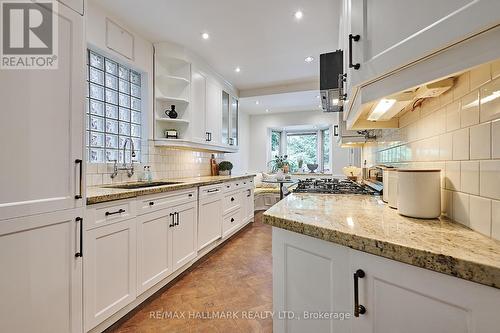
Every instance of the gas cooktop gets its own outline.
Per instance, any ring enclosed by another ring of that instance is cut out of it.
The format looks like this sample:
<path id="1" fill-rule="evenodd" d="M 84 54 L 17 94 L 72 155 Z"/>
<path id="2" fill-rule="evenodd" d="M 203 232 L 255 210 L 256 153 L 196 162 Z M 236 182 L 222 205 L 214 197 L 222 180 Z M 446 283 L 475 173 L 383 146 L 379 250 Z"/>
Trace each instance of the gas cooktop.
<path id="1" fill-rule="evenodd" d="M 294 192 L 297 193 L 313 193 L 336 194 L 354 194 L 375 195 L 380 193 L 366 185 L 360 184 L 350 180 L 344 180 L 333 178 L 308 178 L 304 180 L 300 180 Z"/>

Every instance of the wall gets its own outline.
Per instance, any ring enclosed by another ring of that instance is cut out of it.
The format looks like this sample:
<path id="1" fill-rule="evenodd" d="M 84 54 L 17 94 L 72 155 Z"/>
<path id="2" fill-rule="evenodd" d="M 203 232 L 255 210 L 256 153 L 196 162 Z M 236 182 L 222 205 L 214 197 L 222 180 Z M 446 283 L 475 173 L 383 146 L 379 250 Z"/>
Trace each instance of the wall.
<path id="1" fill-rule="evenodd" d="M 98 5 L 96 1 L 88 1 L 86 11 L 86 24 L 87 42 L 90 47 L 119 62 L 127 65 L 142 73 L 144 90 L 146 94 L 142 97 L 143 130 L 146 134 L 143 138 L 141 148 L 143 154 L 142 159 L 143 163 L 134 165 L 136 171 L 133 177 L 129 178 L 124 171 L 120 171 L 117 177 L 111 180 L 110 176 L 113 171 L 113 164 L 87 164 L 87 186 L 129 181 L 136 181 L 141 179 L 144 165 L 150 165 L 154 179 L 205 176 L 210 175 L 210 169 L 209 160 L 212 153 L 176 149 L 154 146 L 152 141 L 153 135 L 153 102 L 153 90 L 153 46 L 152 42 L 135 33 L 124 24 L 108 13 Z M 134 60 L 128 59 L 106 47 L 106 18 L 110 19 L 134 35 Z M 235 166 L 235 172 L 242 173 L 246 172 L 247 168 L 246 162 L 240 163 L 240 159 L 248 161 L 241 157 L 242 153 L 237 157 L 233 158 Z M 210 71 L 210 67 L 199 59 L 198 62 L 203 65 L 206 71 Z M 240 140 L 243 150 L 249 138 L 247 138 Z M 242 128 L 242 139 L 248 136 L 248 131 Z M 225 158 L 223 154 L 218 153 L 215 157 L 220 161 Z M 242 116 L 243 127 L 247 124 L 246 117 Z M 219 78 L 222 83 L 223 78 Z"/>
<path id="2" fill-rule="evenodd" d="M 250 171 L 257 172 L 267 170 L 267 160 L 269 145 L 268 129 L 271 128 L 301 125 L 315 125 L 324 124 L 333 125 L 337 123 L 337 117 L 333 114 L 325 113 L 320 110 L 295 112 L 258 115 L 250 115 L 250 124 L 249 129 L 252 134 L 249 146 L 249 163 L 248 167 Z M 333 174 L 341 176 L 343 167 L 349 165 L 349 155 L 350 149 L 338 147 L 334 138 L 332 141 L 332 164 Z"/>
<path id="3" fill-rule="evenodd" d="M 427 100 L 418 108 L 403 115 L 400 119 L 400 129 L 384 130 L 377 143 L 367 144 L 363 147 L 363 157 L 370 164 L 388 164 L 403 168 L 441 168 L 442 183 L 442 211 L 449 217 L 486 235 L 500 239 L 500 118 L 500 97 L 500 78 L 500 60 L 492 64 L 486 64 L 461 75 L 456 79 L 453 88 L 439 97 Z"/>

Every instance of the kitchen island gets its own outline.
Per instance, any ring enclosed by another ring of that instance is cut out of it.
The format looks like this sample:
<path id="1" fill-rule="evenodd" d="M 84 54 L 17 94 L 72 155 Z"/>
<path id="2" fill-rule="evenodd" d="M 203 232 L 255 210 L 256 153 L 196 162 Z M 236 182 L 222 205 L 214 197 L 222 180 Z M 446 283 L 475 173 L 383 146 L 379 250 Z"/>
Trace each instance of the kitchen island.
<path id="1" fill-rule="evenodd" d="M 378 196 L 349 195 L 292 194 L 264 213 L 264 223 L 273 226 L 273 279 L 275 311 L 289 311 L 299 317 L 307 312 L 346 313 L 353 315 L 352 320 L 325 319 L 293 320 L 274 320 L 275 332 L 295 330 L 374 332 L 495 332 L 500 322 L 495 314 L 500 304 L 500 243 L 446 218 L 434 219 L 415 219 L 402 216 L 384 204 Z"/>

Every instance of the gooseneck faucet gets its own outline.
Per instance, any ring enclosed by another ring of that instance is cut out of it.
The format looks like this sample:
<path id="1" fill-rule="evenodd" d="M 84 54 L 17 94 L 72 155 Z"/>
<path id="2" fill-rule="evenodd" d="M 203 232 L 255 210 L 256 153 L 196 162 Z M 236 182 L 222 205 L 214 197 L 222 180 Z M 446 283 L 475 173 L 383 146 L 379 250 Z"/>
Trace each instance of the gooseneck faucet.
<path id="1" fill-rule="evenodd" d="M 119 170 L 126 170 L 129 178 L 134 174 L 134 168 L 132 158 L 136 156 L 134 144 L 132 139 L 127 137 L 124 141 L 123 148 L 123 155 L 122 153 L 123 158 L 123 162 L 122 167 L 119 168 L 117 164 L 117 160 L 115 158 L 114 163 L 114 170 L 112 174 L 111 173 L 111 178 L 115 178 L 117 175 Z M 127 142 L 130 142 L 131 154 L 131 158 L 130 165 L 131 166 L 127 167 L 125 156 L 125 151 L 127 144 Z"/>

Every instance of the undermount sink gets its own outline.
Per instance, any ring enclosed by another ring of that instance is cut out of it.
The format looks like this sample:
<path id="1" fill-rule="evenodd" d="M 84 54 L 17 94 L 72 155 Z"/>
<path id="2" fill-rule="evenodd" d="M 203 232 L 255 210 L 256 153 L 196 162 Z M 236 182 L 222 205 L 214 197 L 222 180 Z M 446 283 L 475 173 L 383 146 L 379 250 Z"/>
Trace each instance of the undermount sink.
<path id="1" fill-rule="evenodd" d="M 181 182 L 157 181 L 159 182 L 143 182 L 131 183 L 112 185 L 104 186 L 105 188 L 126 189 L 136 189 L 153 187 L 157 186 L 172 185 L 181 184 Z"/>

